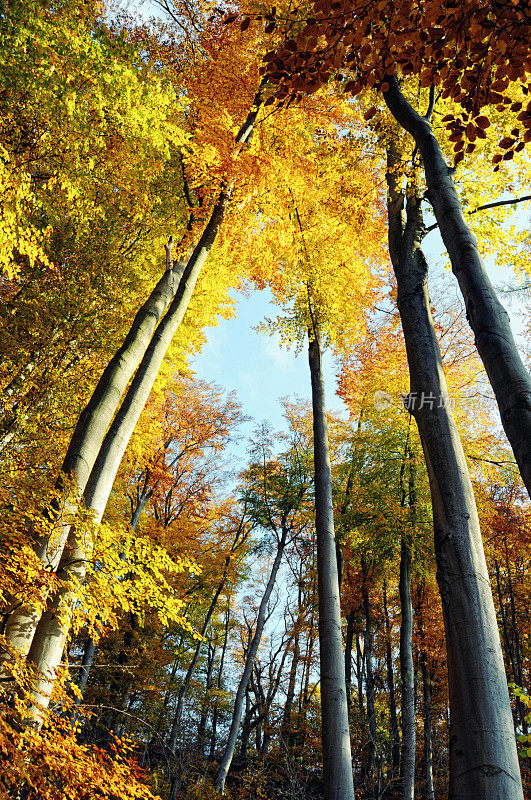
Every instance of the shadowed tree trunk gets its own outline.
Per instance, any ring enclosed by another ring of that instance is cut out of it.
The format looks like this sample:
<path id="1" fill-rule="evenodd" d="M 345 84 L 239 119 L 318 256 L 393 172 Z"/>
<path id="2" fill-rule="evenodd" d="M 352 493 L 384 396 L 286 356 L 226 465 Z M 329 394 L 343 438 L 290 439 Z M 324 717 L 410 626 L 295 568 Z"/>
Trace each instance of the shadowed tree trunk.
<path id="1" fill-rule="evenodd" d="M 353 779 L 341 623 L 338 570 L 333 514 L 332 491 L 324 385 L 321 364 L 321 353 L 318 329 L 314 321 L 313 330 L 309 331 L 309 361 L 311 377 L 314 443 L 315 493 L 319 620 L 321 700 L 323 763 L 325 800 L 354 800 Z"/>
<path id="2" fill-rule="evenodd" d="M 234 755 L 238 733 L 240 726 L 244 700 L 256 655 L 261 639 L 266 620 L 267 605 L 272 592 L 287 540 L 288 533 L 287 526 L 283 524 L 281 530 L 280 538 L 277 543 L 277 550 L 267 584 L 261 600 L 257 616 L 255 632 L 246 655 L 243 673 L 238 686 L 235 698 L 230 729 L 226 746 L 214 779 L 214 785 L 219 793 L 223 794 L 227 775 Z"/>
<path id="3" fill-rule="evenodd" d="M 373 643 L 372 612 L 368 584 L 368 571 L 366 561 L 363 556 L 361 560 L 362 578 L 362 596 L 365 619 L 364 646 L 363 659 L 365 671 L 367 742 L 367 755 L 363 769 L 363 779 L 372 798 L 377 794 L 377 787 L 375 770 L 376 760 L 376 736 L 377 732 L 375 710 L 375 687 L 373 665 Z"/>
<path id="4" fill-rule="evenodd" d="M 167 351 L 186 311 L 202 268 L 211 250 L 220 227 L 223 222 L 233 187 L 224 188 L 220 192 L 202 236 L 186 264 L 176 293 L 164 317 L 157 327 L 122 403 L 100 447 L 84 492 L 85 506 L 94 512 L 93 521 L 95 525 L 101 521 L 121 459 L 152 388 Z M 35 700 L 28 713 L 28 721 L 36 725 L 41 725 L 41 709 L 48 706 L 56 674 L 68 632 L 73 602 L 69 581 L 83 583 L 86 569 L 86 559 L 90 551 L 86 532 L 79 532 L 75 526 L 69 534 L 58 568 L 58 576 L 63 583 L 39 621 L 27 658 L 36 669 L 32 690 Z M 260 102 L 259 93 L 252 108 L 235 140 L 240 143 L 246 143 L 252 134 Z M 62 605 L 62 623 L 57 613 Z"/>
<path id="5" fill-rule="evenodd" d="M 467 319 L 474 334 L 476 346 L 495 394 L 503 426 L 515 456 L 523 480 L 531 496 L 531 376 L 523 363 L 515 343 L 507 313 L 499 301 L 488 276 L 474 236 L 466 223 L 455 187 L 452 175 L 431 126 L 430 114 L 424 118 L 412 108 L 401 92 L 397 77 L 392 75 L 388 80 L 390 89 L 383 94 L 389 109 L 397 121 L 414 139 L 423 160 L 427 186 L 427 196 L 431 204 L 466 306 Z"/>
<path id="6" fill-rule="evenodd" d="M 228 640 L 230 617 L 230 597 L 227 597 L 227 607 L 225 619 L 224 637 L 219 665 L 217 683 L 217 687 L 218 695 L 222 688 L 223 670 Z M 209 759 L 213 761 L 217 738 L 217 727 L 219 716 L 219 701 L 216 695 L 212 717 L 212 730 L 211 735 Z"/>
<path id="7" fill-rule="evenodd" d="M 415 676 L 412 645 L 413 623 L 413 611 L 411 595 L 411 572 L 412 554 L 411 533 L 402 529 L 401 541 L 399 579 L 399 591 L 401 615 L 400 640 L 401 713 L 402 736 L 400 766 L 400 787 L 402 800 L 413 800 L 414 794 L 416 747 L 415 704 Z M 415 491 L 414 460 L 409 444 L 409 433 L 400 473 L 401 507 L 405 509 L 407 496 L 409 495 L 410 517 L 406 527 L 413 528 L 416 502 Z M 407 493 L 404 483 L 406 460 L 409 456 L 409 485 Z"/>
<path id="8" fill-rule="evenodd" d="M 388 178 L 389 246 L 398 286 L 398 305 L 405 337 L 411 384 L 408 406 L 417 423 L 428 470 L 433 510 L 437 578 L 441 595 L 447 649 L 450 714 L 450 755 L 449 800 L 493 800 L 522 800 L 523 796 L 510 703 L 494 607 L 472 487 L 461 443 L 449 404 L 441 357 L 431 315 L 427 286 L 427 264 L 421 248 L 424 231 L 419 198 L 411 192 L 406 200 L 397 172 L 402 156 L 395 140 L 388 148 Z"/>
<path id="9" fill-rule="evenodd" d="M 80 416 L 72 437 L 61 469 L 62 475 L 58 481 L 59 488 L 64 484 L 65 478 L 72 482 L 72 489 L 65 497 L 60 508 L 56 510 L 57 520 L 54 526 L 54 536 L 36 543 L 36 552 L 47 569 L 56 571 L 80 500 L 106 432 L 126 387 L 145 353 L 157 324 L 167 308 L 176 290 L 185 265 L 180 262 L 175 266 L 171 260 L 171 243 L 166 248 L 166 271 L 143 306 L 139 310 L 123 343 L 105 369 L 87 405 Z M 40 616 L 33 607 L 20 605 L 11 614 L 6 625 L 4 632 L 9 641 L 22 655 L 26 655 L 29 650 Z"/>
<path id="10" fill-rule="evenodd" d="M 387 584 L 384 580 L 383 589 L 383 601 L 386 635 L 386 660 L 387 682 L 389 694 L 389 714 L 390 736 L 392 744 L 392 756 L 391 760 L 393 777 L 399 774 L 400 762 L 400 740 L 397 716 L 396 701 L 396 695 L 394 682 L 391 640 L 391 627 L 388 610 L 387 601 Z"/>

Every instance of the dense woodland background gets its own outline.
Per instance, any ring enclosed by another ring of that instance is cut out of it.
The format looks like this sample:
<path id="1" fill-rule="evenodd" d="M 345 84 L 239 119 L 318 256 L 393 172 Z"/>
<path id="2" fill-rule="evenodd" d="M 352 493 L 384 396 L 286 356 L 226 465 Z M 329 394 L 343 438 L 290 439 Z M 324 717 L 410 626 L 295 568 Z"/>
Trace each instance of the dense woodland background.
<path id="1" fill-rule="evenodd" d="M 436 471 L 421 417 L 450 407 L 472 481 L 504 661 L 524 789 L 531 793 L 530 679 L 531 519 L 527 482 L 529 389 L 520 384 L 515 411 L 482 348 L 482 316 L 470 294 L 459 300 L 449 265 L 430 278 L 428 301 L 421 240 L 438 226 L 423 147 L 416 146 L 393 101 L 395 69 L 401 74 L 400 98 L 428 119 L 454 176 L 465 219 L 493 273 L 505 276 L 501 294 L 519 310 L 518 348 L 529 359 L 529 206 L 524 203 L 529 187 L 529 4 L 451 3 L 416 8 L 368 2 L 350 27 L 342 3 L 218 6 L 199 0 L 161 0 L 154 20 L 84 1 L 0 3 L 0 312 L 2 324 L 0 380 L 0 604 L 1 796 L 21 800 L 115 798 L 207 799 L 223 788 L 229 798 L 439 799 L 471 797 L 452 787 L 449 675 L 461 644 L 444 645 L 448 586 L 443 572 L 440 510 L 432 510 Z M 257 419 L 244 469 L 235 469 L 234 446 L 247 419 L 235 393 L 195 376 L 190 364 L 218 319 L 238 312 L 229 290 L 254 292 L 268 288 L 279 310 L 261 329 L 300 351 L 310 343 L 314 402 L 284 399 L 285 426 L 280 432 Z M 346 415 L 328 413 L 328 435 L 343 653 L 339 670 L 348 709 L 354 789 L 334 788 L 330 772 L 323 774 L 314 449 L 316 351 L 328 348 L 334 355 Z M 418 364 L 429 350 L 420 312 L 413 322 L 404 307 L 414 295 L 424 298 L 425 319 L 433 319 L 448 389 L 423 394 Z M 478 785 L 477 800 L 502 797 Z M 499 769 L 483 761 L 486 778 Z"/>

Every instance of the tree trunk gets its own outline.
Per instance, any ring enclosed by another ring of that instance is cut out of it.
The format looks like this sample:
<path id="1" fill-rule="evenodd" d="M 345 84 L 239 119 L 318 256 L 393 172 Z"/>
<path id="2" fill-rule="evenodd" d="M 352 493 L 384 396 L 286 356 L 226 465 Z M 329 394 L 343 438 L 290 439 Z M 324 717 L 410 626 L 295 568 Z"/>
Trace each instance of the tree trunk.
<path id="1" fill-rule="evenodd" d="M 58 482 L 59 488 L 63 485 L 65 477 L 73 483 L 73 487 L 63 500 L 62 506 L 58 509 L 53 538 L 36 543 L 36 552 L 47 569 L 56 571 L 81 497 L 106 432 L 125 389 L 145 353 L 157 324 L 167 308 L 177 287 L 185 265 L 180 263 L 175 269 L 170 263 L 170 267 L 159 281 L 146 302 L 137 313 L 125 340 L 105 369 L 88 403 L 79 418 L 61 469 L 62 475 Z M 22 605 L 14 610 L 8 621 L 4 632 L 11 644 L 24 656 L 28 653 L 40 616 L 34 607 Z"/>
<path id="2" fill-rule="evenodd" d="M 315 493 L 319 619 L 320 663 L 324 792 L 325 800 L 354 800 L 354 794 L 349 725 L 344 666 L 338 574 L 333 514 L 332 491 L 324 385 L 321 366 L 321 353 L 318 329 L 315 325 L 309 335 L 309 361 L 311 377 L 314 443 Z"/>
<path id="3" fill-rule="evenodd" d="M 210 252 L 226 212 L 233 187 L 222 187 L 202 236 L 183 268 L 178 287 L 164 317 L 155 329 L 156 323 L 167 306 L 166 295 L 158 293 L 147 311 L 145 305 L 140 312 L 144 333 L 150 323 L 155 331 L 147 348 L 138 344 L 138 326 L 132 325 L 133 341 L 126 341 L 109 366 L 109 375 L 101 380 L 86 410 L 91 409 L 78 423 L 63 466 L 63 472 L 76 483 L 79 494 L 85 485 L 84 500 L 87 508 L 93 510 L 96 524 L 101 520 L 121 459 L 151 390 L 168 348 L 184 316 L 201 270 Z M 65 603 L 63 633 L 57 619 L 58 598 L 51 602 L 52 616 L 45 611 L 36 629 L 37 615 L 31 609 L 31 618 L 15 629 L 24 636 L 23 646 L 27 648 L 32 632 L 36 631 L 27 657 L 36 667 L 35 693 L 36 703 L 30 713 L 30 719 L 37 723 L 36 708 L 47 706 L 69 626 L 71 602 Z M 39 556 L 59 572 L 83 581 L 85 570 L 86 547 L 72 527 L 78 500 L 78 495 L 74 506 L 68 496 L 60 515 L 59 534 L 52 547 L 48 540 L 39 546 Z M 250 112 L 235 138 L 237 143 L 244 144 L 250 140 L 259 108 L 263 80 Z M 105 430 L 119 402 L 116 387 L 125 387 L 140 359 L 140 364 L 119 410 L 106 434 Z M 121 363 L 135 364 L 127 373 L 127 381 Z M 152 308 L 156 300 L 160 309 L 158 318 Z M 125 358 L 132 348 L 135 360 Z M 72 559 L 76 565 L 75 570 L 67 567 Z M 64 588 L 57 595 L 68 595 L 68 589 Z M 169 269 L 159 285 L 168 280 Z M 171 265 L 167 248 L 167 265 Z M 64 523 L 65 512 L 69 518 Z"/>
<path id="4" fill-rule="evenodd" d="M 425 789 L 425 800 L 435 800 L 435 795 L 433 779 L 433 762 L 432 739 L 432 721 L 431 700 L 432 690 L 431 677 L 429 673 L 427 661 L 427 652 L 423 651 L 420 657 L 421 672 L 422 676 L 424 721 L 423 725 L 424 745 L 424 773 L 426 786 Z"/>
<path id="5" fill-rule="evenodd" d="M 180 722 L 184 705 L 184 699 L 199 657 L 205 634 L 216 606 L 217 602 L 225 584 L 230 560 L 227 559 L 222 579 L 218 585 L 206 614 L 200 633 L 201 637 L 197 642 L 192 660 L 189 665 L 178 692 L 178 700 L 177 705 L 168 742 L 168 747 L 172 755 L 174 755 L 180 726 Z"/>
<path id="6" fill-rule="evenodd" d="M 217 685 L 218 695 L 222 688 L 223 669 L 228 640 L 230 617 L 230 596 L 227 599 L 227 607 L 224 632 L 224 637 L 218 672 Z M 217 726 L 219 715 L 219 702 L 218 697 L 216 697 L 212 718 L 212 731 L 211 735 L 209 759 L 213 760 L 215 752 L 215 748 L 217 739 Z"/>
<path id="7" fill-rule="evenodd" d="M 246 655 L 243 673 L 237 689 L 228 740 L 214 779 L 214 785 L 219 793 L 223 795 L 226 778 L 234 755 L 241 718 L 244 699 L 251 675 L 255 657 L 258 650 L 266 620 L 267 605 L 273 589 L 287 539 L 287 529 L 283 526 L 280 540 L 277 544 L 277 550 L 264 594 L 261 600 L 257 617 L 255 632 Z"/>
<path id="8" fill-rule="evenodd" d="M 400 739 L 398 726 L 396 702 L 396 695 L 394 683 L 392 651 L 391 642 L 391 627 L 388 610 L 387 601 L 387 584 L 384 580 L 383 589 L 383 601 L 386 635 L 386 658 L 387 680 L 389 695 L 389 713 L 390 735 L 392 746 L 392 778 L 399 774 L 400 764 Z"/>
<path id="9" fill-rule="evenodd" d="M 232 190 L 223 188 L 220 192 L 202 236 L 186 264 L 178 289 L 163 319 L 158 325 L 125 397 L 103 441 L 85 488 L 84 497 L 86 507 L 94 511 L 94 524 L 101 521 L 121 459 L 149 395 L 170 344 L 184 316 L 201 270 L 211 250 L 225 214 Z M 29 720 L 39 726 L 41 716 L 39 708 L 47 708 L 69 627 L 72 607 L 69 585 L 65 582 L 52 601 L 48 610 L 44 612 L 37 627 L 27 659 L 36 669 L 32 690 L 36 700 L 29 712 Z M 74 528 L 68 539 L 57 571 L 64 580 L 73 578 L 80 583 L 84 581 L 87 550 L 85 539 Z M 250 138 L 259 107 L 254 105 L 237 137 L 238 142 L 245 142 Z M 60 603 L 65 611 L 63 625 L 59 622 L 57 613 Z"/>
<path id="10" fill-rule="evenodd" d="M 405 195 L 398 182 L 396 168 L 402 157 L 395 142 L 388 149 L 389 223 L 389 246 L 398 285 L 398 305 L 404 332 L 411 382 L 409 405 L 418 427 L 428 470 L 433 508 L 437 578 L 441 595 L 446 638 L 450 708 L 450 763 L 449 800 L 522 800 L 523 795 L 510 705 L 496 618 L 472 487 L 459 435 L 450 409 L 442 362 L 431 315 L 427 287 L 427 264 L 421 249 L 423 226 L 419 198 L 410 194 L 404 214 Z"/>
<path id="11" fill-rule="evenodd" d="M 293 652 L 289 675 L 288 686 L 286 696 L 286 701 L 284 706 L 281 727 L 281 737 L 285 744 L 289 747 L 292 739 L 291 734 L 291 719 L 293 704 L 295 693 L 297 671 L 300 660 L 300 643 L 299 624 L 302 616 L 299 610 L 299 615 L 296 624 L 296 629 L 293 646 Z"/>
<path id="12" fill-rule="evenodd" d="M 201 707 L 201 712 L 197 736 L 197 745 L 202 754 L 204 746 L 209 707 L 209 695 L 212 685 L 212 677 L 216 648 L 210 641 L 207 660 L 207 667 L 205 681 L 205 695 Z"/>
<path id="13" fill-rule="evenodd" d="M 507 313 L 499 301 L 488 276 L 477 246 L 477 241 L 466 223 L 455 187 L 451 170 L 447 165 L 428 118 L 420 116 L 408 103 L 401 92 L 396 75 L 388 78 L 390 89 L 383 94 L 388 107 L 399 124 L 412 135 L 423 159 L 427 187 L 427 196 L 432 206 L 444 244 L 447 250 L 465 302 L 467 317 L 475 338 L 475 343 L 496 397 L 504 429 L 515 456 L 523 480 L 531 496 L 531 377 L 523 363 L 515 343 Z"/>
<path id="14" fill-rule="evenodd" d="M 402 800 L 413 800 L 414 796 L 415 763 L 416 745 L 414 666 L 413 662 L 412 641 L 413 619 L 410 586 L 411 564 L 411 550 L 402 537 L 401 544 L 399 589 L 401 614 L 400 637 L 400 668 L 402 689 L 401 698 L 401 706 L 402 714 L 401 718 L 402 736 L 400 766 L 400 776 L 401 796 Z"/>
<path id="15" fill-rule="evenodd" d="M 365 664 L 366 713 L 368 741 L 367 746 L 367 756 L 364 768 L 364 782 L 366 783 L 368 796 L 374 797 L 377 789 L 375 769 L 376 758 L 377 732 L 375 710 L 375 687 L 373 667 L 373 646 L 372 615 L 368 585 L 367 565 L 364 557 L 362 557 L 361 565 L 362 569 L 362 596 L 366 623 L 365 627 L 363 660 Z"/>
<path id="16" fill-rule="evenodd" d="M 347 618 L 347 626 L 345 642 L 345 653 L 344 657 L 345 663 L 345 679 L 347 702 L 349 710 L 351 706 L 352 676 L 352 651 L 355 623 L 355 610 L 353 609 L 349 611 Z"/>

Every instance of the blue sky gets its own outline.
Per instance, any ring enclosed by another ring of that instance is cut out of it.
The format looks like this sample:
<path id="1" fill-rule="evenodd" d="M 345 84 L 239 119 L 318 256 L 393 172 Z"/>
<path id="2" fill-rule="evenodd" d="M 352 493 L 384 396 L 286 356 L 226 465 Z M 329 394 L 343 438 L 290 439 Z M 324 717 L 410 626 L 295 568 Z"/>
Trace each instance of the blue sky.
<path id="1" fill-rule="evenodd" d="M 220 319 L 217 326 L 207 331 L 207 342 L 200 353 L 190 364 L 199 377 L 214 382 L 228 390 L 235 390 L 245 413 L 253 419 L 241 430 L 245 436 L 250 435 L 258 424 L 266 420 L 277 430 L 284 428 L 281 401 L 283 397 L 311 399 L 310 378 L 306 347 L 298 354 L 291 348 L 280 347 L 277 336 L 271 336 L 254 328 L 267 317 L 276 317 L 279 309 L 272 303 L 269 291 L 255 291 L 246 296 L 240 293 L 234 295 L 238 301 L 235 316 L 228 320 Z M 346 411 L 344 404 L 336 394 L 335 366 L 330 353 L 325 353 L 323 366 L 326 383 L 327 407 L 336 411 Z"/>
<path id="2" fill-rule="evenodd" d="M 220 319 L 217 326 L 207 331 L 207 341 L 199 355 L 192 361 L 191 366 L 199 377 L 216 383 L 225 389 L 235 391 L 245 414 L 253 419 L 242 428 L 243 437 L 249 437 L 257 425 L 266 420 L 277 430 L 284 428 L 281 401 L 282 397 L 311 399 L 310 380 L 306 347 L 297 355 L 292 348 L 280 347 L 277 337 L 256 331 L 256 327 L 267 317 L 275 317 L 280 311 L 272 302 L 269 291 L 252 291 L 248 295 L 238 292 L 236 314 L 230 320 Z M 426 238 L 425 249 L 433 276 L 453 284 L 456 302 L 461 301 L 455 278 L 444 266 L 444 247 L 437 231 Z M 346 413 L 346 407 L 336 394 L 336 368 L 331 353 L 327 352 L 324 357 L 327 408 Z M 501 271 L 491 263 L 486 263 L 491 279 L 497 285 L 514 280 L 510 270 Z M 521 327 L 516 304 L 508 306 L 505 298 L 501 298 L 510 314 L 514 331 L 517 335 Z M 245 441 L 234 445 L 233 455 L 245 459 Z M 527 213 L 522 214 L 527 223 Z"/>

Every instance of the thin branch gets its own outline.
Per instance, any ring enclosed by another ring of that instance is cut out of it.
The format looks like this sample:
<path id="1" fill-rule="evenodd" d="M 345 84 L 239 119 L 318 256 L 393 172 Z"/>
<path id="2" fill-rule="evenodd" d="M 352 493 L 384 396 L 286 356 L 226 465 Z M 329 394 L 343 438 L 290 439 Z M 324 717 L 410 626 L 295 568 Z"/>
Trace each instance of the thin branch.
<path id="1" fill-rule="evenodd" d="M 469 213 L 473 214 L 479 211 L 492 208 L 506 205 L 510 205 L 531 200 L 531 195 L 527 195 L 522 197 L 513 199 L 496 201 L 479 206 Z"/>

